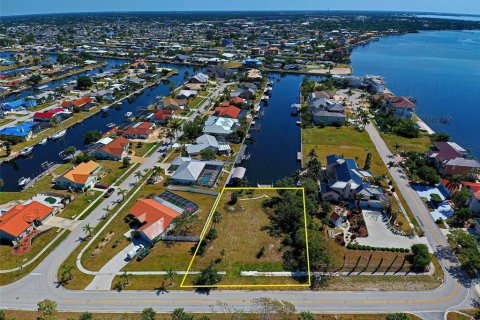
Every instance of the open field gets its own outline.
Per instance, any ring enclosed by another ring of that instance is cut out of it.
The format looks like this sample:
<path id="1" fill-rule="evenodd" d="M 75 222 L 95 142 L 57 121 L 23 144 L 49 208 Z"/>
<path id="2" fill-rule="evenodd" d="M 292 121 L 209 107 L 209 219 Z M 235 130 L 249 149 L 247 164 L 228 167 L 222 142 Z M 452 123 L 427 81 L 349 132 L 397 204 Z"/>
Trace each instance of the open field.
<path id="1" fill-rule="evenodd" d="M 263 202 L 278 195 L 275 189 L 249 189 L 254 191 L 248 195 L 247 189 L 241 191 L 235 204 L 230 203 L 232 194 L 240 191 L 226 188 L 222 194 L 215 211 L 221 215 L 220 220 L 212 218 L 205 236 L 199 244 L 206 243 L 206 248 L 204 254 L 197 250 L 189 271 L 201 271 L 215 261 L 215 268 L 219 271 L 225 271 L 226 273 L 219 285 L 273 285 L 295 285 L 299 282 L 289 277 L 249 277 L 241 276 L 241 271 L 279 272 L 286 271 L 283 266 L 283 260 L 284 246 L 281 237 L 275 237 L 268 233 L 268 229 L 271 224 L 268 209 L 263 207 Z M 195 276 L 186 276 L 184 285 L 191 285 Z M 215 230 L 218 236 L 213 240 L 208 236 Z"/>

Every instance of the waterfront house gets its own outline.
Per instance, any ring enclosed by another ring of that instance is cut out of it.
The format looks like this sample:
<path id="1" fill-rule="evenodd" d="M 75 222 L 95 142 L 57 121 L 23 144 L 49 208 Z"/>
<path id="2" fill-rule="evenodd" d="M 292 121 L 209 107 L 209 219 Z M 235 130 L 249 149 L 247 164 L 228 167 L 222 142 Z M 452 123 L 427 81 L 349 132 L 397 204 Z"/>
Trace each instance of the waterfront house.
<path id="1" fill-rule="evenodd" d="M 313 118 L 313 122 L 317 125 L 323 124 L 328 125 L 342 124 L 346 119 L 344 112 L 344 107 L 342 104 L 332 100 L 324 98 L 320 98 L 309 102 L 308 108 L 312 112 Z"/>
<path id="2" fill-rule="evenodd" d="M 76 166 L 74 166 L 65 173 L 56 179 L 55 182 L 56 187 L 60 189 L 71 189 L 75 190 L 84 191 L 93 186 L 94 186 L 98 178 L 98 174 L 102 168 L 102 166 L 94 161 L 90 160 L 90 161 L 81 163 Z"/>
<path id="3" fill-rule="evenodd" d="M 10 111 L 26 109 L 37 106 L 37 101 L 35 100 L 28 100 L 21 98 L 23 99 L 18 99 L 13 101 L 7 102 L 6 102 L 2 105 L 2 109 L 6 111 Z"/>
<path id="4" fill-rule="evenodd" d="M 173 117 L 175 110 L 167 109 L 160 109 L 155 112 L 154 117 L 153 119 L 155 124 L 160 125 L 165 125 L 168 121 L 169 119 Z"/>
<path id="5" fill-rule="evenodd" d="M 262 66 L 262 62 L 255 58 L 249 58 L 244 60 L 243 65 L 248 68 L 257 68 L 261 66 Z"/>
<path id="6" fill-rule="evenodd" d="M 388 200 L 381 188 L 372 186 L 370 182 L 372 175 L 371 171 L 364 170 L 358 167 L 356 163 L 353 159 L 345 159 L 341 156 L 337 155 L 329 155 L 327 158 L 327 166 L 325 174 L 325 179 L 321 183 L 321 199 L 324 200 L 339 202 L 344 201 L 349 201 L 351 205 L 358 205 L 363 208 L 378 209 L 382 209 L 387 205 Z M 356 199 L 357 195 L 360 195 L 360 199 Z"/>
<path id="7" fill-rule="evenodd" d="M 201 84 L 205 84 L 208 82 L 209 78 L 209 76 L 203 73 L 199 73 L 197 74 L 191 78 L 189 80 L 190 83 Z"/>
<path id="8" fill-rule="evenodd" d="M 54 120 L 55 119 L 62 119 L 61 115 L 65 115 L 65 118 L 71 116 L 71 113 L 60 107 L 56 108 L 55 108 L 42 112 L 36 112 L 33 116 L 33 120 L 39 122 L 50 122 Z"/>
<path id="9" fill-rule="evenodd" d="M 227 118 L 222 117 L 210 116 L 206 121 L 203 129 L 203 133 L 215 136 L 228 137 L 240 127 L 240 123 L 237 119 Z"/>
<path id="10" fill-rule="evenodd" d="M 93 101 L 90 97 L 87 96 L 82 98 L 74 100 L 64 100 L 61 105 L 64 108 L 71 110 L 78 108 L 79 108 L 84 111 L 87 111 L 94 107 L 95 105 Z"/>
<path id="11" fill-rule="evenodd" d="M 167 170 L 167 172 L 173 172 L 170 182 L 173 184 L 184 185 L 194 185 L 210 187 L 214 187 L 220 176 L 222 170 L 224 166 L 224 162 L 211 160 L 205 161 L 198 160 L 187 157 L 177 157 L 172 162 L 170 166 Z"/>
<path id="12" fill-rule="evenodd" d="M 476 169 L 480 169 L 480 162 L 477 160 L 467 158 L 468 153 L 464 148 L 453 142 L 434 142 L 432 147 L 426 152 L 425 157 L 428 163 L 434 165 L 440 175 L 444 176 L 459 175 L 465 175 L 473 173 Z"/>
<path id="13" fill-rule="evenodd" d="M 231 77 L 235 74 L 234 71 L 229 68 L 221 66 L 210 66 L 205 69 L 205 74 L 214 79 L 219 78 L 224 78 Z"/>
<path id="14" fill-rule="evenodd" d="M 196 97 L 198 95 L 198 91 L 196 90 L 182 90 L 178 93 L 177 98 L 180 99 L 187 99 Z"/>
<path id="15" fill-rule="evenodd" d="M 240 115 L 241 109 L 235 106 L 230 105 L 226 107 L 223 106 L 214 108 L 216 109 L 214 111 L 214 116 L 223 117 L 227 118 L 238 119 L 239 115 Z"/>
<path id="16" fill-rule="evenodd" d="M 116 132 L 120 133 L 129 139 L 147 139 L 152 135 L 155 128 L 155 124 L 150 122 L 137 122 L 130 126 L 124 130 L 119 130 Z"/>
<path id="17" fill-rule="evenodd" d="M 4 241 L 8 241 L 14 244 L 18 242 L 29 234 L 39 226 L 47 219 L 55 214 L 57 209 L 47 206 L 46 205 L 36 201 L 32 201 L 26 204 L 17 204 L 4 213 L 0 215 L 0 239 Z"/>
<path id="18" fill-rule="evenodd" d="M 415 113 L 416 109 L 416 105 L 407 98 L 400 96 L 387 96 L 383 101 L 384 107 L 388 110 L 392 110 L 395 115 L 407 119 L 411 119 Z"/>
<path id="19" fill-rule="evenodd" d="M 123 159 L 128 153 L 129 147 L 130 145 L 130 141 L 124 137 L 117 137 L 113 139 L 111 138 L 104 138 L 100 140 L 92 154 L 95 158 L 100 159 L 104 159 L 108 160 L 119 161 Z"/>
<path id="20" fill-rule="evenodd" d="M 139 223 L 139 227 L 136 229 L 141 237 L 150 243 L 154 242 L 166 231 L 173 220 L 181 215 L 180 213 L 153 199 L 138 199 L 129 212 Z"/>
<path id="21" fill-rule="evenodd" d="M 170 109 L 175 110 L 184 109 L 187 105 L 187 100 L 185 99 L 175 99 L 168 97 L 161 100 L 160 100 L 159 104 L 159 108 L 164 109 Z"/>
<path id="22" fill-rule="evenodd" d="M 0 130 L 0 137 L 5 138 L 9 138 L 18 139 L 23 141 L 27 141 L 31 139 L 33 137 L 37 130 L 36 129 L 38 128 L 38 124 L 34 122 L 25 122 L 14 126 L 8 127 L 1 129 Z"/>
<path id="23" fill-rule="evenodd" d="M 470 198 L 467 200 L 466 204 L 469 208 L 475 215 L 479 215 L 480 213 L 480 183 L 466 182 L 462 182 L 462 186 L 468 190 L 470 194 Z"/>
<path id="24" fill-rule="evenodd" d="M 219 140 L 215 137 L 211 135 L 205 134 L 198 137 L 195 144 L 189 144 L 185 145 L 188 155 L 191 156 L 199 155 L 202 151 L 207 150 L 211 150 L 216 153 L 225 154 L 229 154 L 231 150 L 230 145 L 223 140 Z"/>

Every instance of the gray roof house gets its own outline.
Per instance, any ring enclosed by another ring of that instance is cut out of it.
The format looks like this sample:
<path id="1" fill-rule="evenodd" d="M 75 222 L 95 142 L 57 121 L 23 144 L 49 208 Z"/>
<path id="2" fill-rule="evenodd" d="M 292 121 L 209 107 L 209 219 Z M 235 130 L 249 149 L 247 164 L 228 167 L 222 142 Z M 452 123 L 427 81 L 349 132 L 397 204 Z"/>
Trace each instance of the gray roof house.
<path id="1" fill-rule="evenodd" d="M 221 161 L 203 161 L 197 160 L 187 157 L 177 157 L 172 162 L 168 170 L 170 172 L 174 171 L 170 181 L 174 184 L 185 185 L 197 185 L 201 186 L 214 187 L 219 177 L 225 163 Z"/>
<path id="2" fill-rule="evenodd" d="M 346 119 L 344 112 L 344 106 L 338 102 L 328 99 L 324 98 L 320 98 L 309 103 L 309 108 L 312 112 L 313 116 L 313 120 L 316 125 L 318 125 L 323 122 L 328 125 L 339 123 L 343 123 Z"/>
<path id="3" fill-rule="evenodd" d="M 213 135 L 204 134 L 197 138 L 195 144 L 187 144 L 186 146 L 187 152 L 190 156 L 199 154 L 203 151 L 209 149 L 217 153 L 221 152 L 223 153 L 227 153 L 231 150 L 230 146 L 225 142 L 219 142 Z"/>
<path id="4" fill-rule="evenodd" d="M 203 133 L 212 135 L 217 136 L 227 136 L 233 133 L 239 128 L 240 124 L 237 119 L 227 118 L 222 117 L 210 116 L 206 121 L 203 129 Z"/>

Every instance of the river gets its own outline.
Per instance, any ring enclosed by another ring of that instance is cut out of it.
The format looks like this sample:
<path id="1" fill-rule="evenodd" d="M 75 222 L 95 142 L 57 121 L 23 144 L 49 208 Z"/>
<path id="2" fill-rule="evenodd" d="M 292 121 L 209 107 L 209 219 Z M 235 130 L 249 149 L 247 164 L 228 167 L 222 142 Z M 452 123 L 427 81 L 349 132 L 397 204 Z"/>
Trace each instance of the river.
<path id="1" fill-rule="evenodd" d="M 128 111 L 135 111 L 146 107 L 154 103 L 157 96 L 163 96 L 169 94 L 168 84 L 161 83 L 146 89 L 131 103 L 126 100 L 124 100 L 119 111 L 112 107 L 106 116 L 99 113 L 87 119 L 81 124 L 71 127 L 63 138 L 56 140 L 50 140 L 44 145 L 36 145 L 30 157 L 26 158 L 19 157 L 13 161 L 0 164 L 0 176 L 4 181 L 4 185 L 0 191 L 19 191 L 18 180 L 22 177 L 34 177 L 43 172 L 42 164 L 46 161 L 56 163 L 62 162 L 57 154 L 69 146 L 74 146 L 78 149 L 85 148 L 83 141 L 83 137 L 85 133 L 91 130 L 98 130 L 105 133 L 108 129 L 105 125 L 110 122 L 120 124 L 124 122 L 125 118 L 124 114 Z M 193 67 L 181 65 L 161 64 L 160 67 L 175 68 L 178 70 L 178 74 L 168 78 L 178 85 L 183 83 L 184 72 L 188 70 L 191 76 L 193 73 Z M 124 62 L 116 59 L 107 59 L 111 61 L 111 66 Z"/>
<path id="2" fill-rule="evenodd" d="M 480 134 L 478 130 L 480 126 L 480 31 L 426 31 L 420 33 L 386 37 L 354 50 L 352 54 L 352 64 L 355 75 L 375 74 L 383 75 L 388 82 L 388 86 L 396 95 L 414 96 L 417 100 L 417 114 L 435 131 L 449 133 L 452 140 L 469 149 L 475 157 L 480 157 Z M 439 121 L 442 117 L 451 118 L 450 123 L 443 123 Z"/>

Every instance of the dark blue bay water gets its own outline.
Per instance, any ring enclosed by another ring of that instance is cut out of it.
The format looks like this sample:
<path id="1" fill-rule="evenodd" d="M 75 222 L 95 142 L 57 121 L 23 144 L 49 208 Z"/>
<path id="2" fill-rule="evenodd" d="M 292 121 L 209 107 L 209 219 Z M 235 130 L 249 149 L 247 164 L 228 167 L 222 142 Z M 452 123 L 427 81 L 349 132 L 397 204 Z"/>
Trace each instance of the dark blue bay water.
<path id="1" fill-rule="evenodd" d="M 355 75 L 376 74 L 383 75 L 388 82 L 388 87 L 397 95 L 414 96 L 417 100 L 417 113 L 434 130 L 448 132 L 452 139 L 464 147 L 471 150 L 473 155 L 480 157 L 480 31 L 431 31 L 415 34 L 387 37 L 354 50 L 352 54 L 352 64 Z M 451 118 L 450 124 L 443 124 L 438 121 L 441 117 L 447 117 Z"/>

